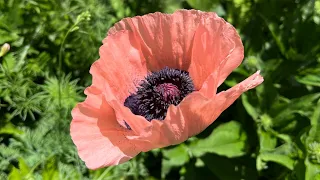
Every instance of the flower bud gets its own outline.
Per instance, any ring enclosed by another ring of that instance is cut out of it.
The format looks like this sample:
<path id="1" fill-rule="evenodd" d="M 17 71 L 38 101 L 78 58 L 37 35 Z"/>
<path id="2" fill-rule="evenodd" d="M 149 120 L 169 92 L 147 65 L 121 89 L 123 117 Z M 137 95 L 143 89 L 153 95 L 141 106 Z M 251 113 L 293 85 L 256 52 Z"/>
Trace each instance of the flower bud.
<path id="1" fill-rule="evenodd" d="M 10 49 L 10 45 L 7 43 L 6 43 L 1 47 L 0 56 L 0 57 L 4 56 Z"/>

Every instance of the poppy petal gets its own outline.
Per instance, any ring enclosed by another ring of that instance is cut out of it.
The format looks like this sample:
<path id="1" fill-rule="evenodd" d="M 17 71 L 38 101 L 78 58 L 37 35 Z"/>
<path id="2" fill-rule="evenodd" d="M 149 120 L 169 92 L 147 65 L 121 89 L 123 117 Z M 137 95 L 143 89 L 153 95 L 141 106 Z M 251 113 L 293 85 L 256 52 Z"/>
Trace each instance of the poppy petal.
<path id="1" fill-rule="evenodd" d="M 108 87 L 110 91 L 106 96 L 108 100 L 115 99 L 122 103 L 123 103 L 130 93 L 135 92 L 137 87 L 147 74 L 146 62 L 145 59 L 141 53 L 140 46 L 133 33 L 128 31 L 120 31 L 106 38 L 103 45 L 100 49 L 99 53 L 101 58 L 95 62 L 92 66 L 91 70 L 93 77 L 97 76 L 103 77 L 104 84 L 105 84 L 104 88 Z"/>
<path id="2" fill-rule="evenodd" d="M 122 30 L 131 30 L 136 36 L 140 38 L 142 47 L 140 48 L 147 59 L 148 69 L 151 71 L 156 71 L 160 70 L 166 66 L 173 68 L 187 70 L 191 61 L 191 50 L 194 33 L 202 18 L 206 18 L 207 15 L 215 16 L 215 13 L 206 13 L 196 10 L 179 10 L 171 14 L 166 14 L 157 12 L 142 16 L 138 16 L 131 18 L 126 18 L 117 23 L 109 30 L 108 34 L 110 35 Z"/>
<path id="3" fill-rule="evenodd" d="M 176 132 L 172 131 L 171 132 L 173 135 L 170 136 L 176 135 L 176 137 L 180 137 L 182 139 L 172 141 L 169 143 L 176 144 L 184 141 L 188 138 L 197 134 L 201 132 L 217 119 L 219 115 L 233 103 L 241 94 L 250 89 L 254 88 L 263 82 L 263 78 L 259 73 L 259 71 L 254 74 L 245 80 L 233 87 L 225 91 L 220 92 L 214 97 L 210 99 L 206 97 L 200 92 L 195 92 L 186 97 L 186 98 L 176 107 L 180 109 L 182 117 L 180 118 L 173 117 L 174 120 L 169 123 L 178 122 L 176 123 L 184 122 L 184 128 Z M 168 112 L 174 111 L 174 107 L 169 107 Z M 170 119 L 170 114 L 169 112 L 166 118 Z"/>
<path id="4" fill-rule="evenodd" d="M 211 73 L 215 72 L 217 74 L 219 69 L 220 61 L 224 59 L 228 54 L 228 52 L 221 52 L 221 50 L 222 38 L 216 38 L 212 37 L 211 33 L 209 32 L 207 28 L 202 25 L 200 25 L 195 33 L 193 44 L 192 53 L 192 60 L 188 70 L 192 79 L 193 79 L 194 85 L 196 90 L 200 90 L 203 83 Z M 212 94 L 215 94 L 216 85 L 210 88 L 213 91 Z M 220 32 L 215 32 L 219 36 Z M 214 78 L 216 79 L 219 77 L 217 76 Z"/>
<path id="5" fill-rule="evenodd" d="M 242 63 L 244 56 L 244 48 L 240 37 L 236 30 L 232 25 L 228 24 L 228 28 L 224 30 L 223 35 L 228 39 L 227 42 L 232 43 L 232 50 L 231 48 L 229 54 L 227 57 L 220 65 L 219 72 L 219 76 L 218 87 L 220 86 L 231 73 L 234 69 L 235 69 Z"/>
<path id="6" fill-rule="evenodd" d="M 138 16 L 131 18 L 126 18 L 117 23 L 109 30 L 108 34 L 111 35 L 123 30 L 128 30 L 134 33 L 136 37 L 140 39 L 141 43 L 141 48 L 142 54 L 146 57 L 148 70 L 153 71 L 158 71 L 167 66 L 171 68 L 186 70 L 190 72 L 191 76 L 194 80 L 196 89 L 199 90 L 206 79 L 216 69 L 216 63 L 220 68 L 220 74 L 218 78 L 217 86 L 219 86 L 232 71 L 235 68 L 240 65 L 243 59 L 243 46 L 241 40 L 234 27 L 223 19 L 217 16 L 217 14 L 212 12 L 203 12 L 195 10 L 179 10 L 171 14 L 153 13 L 142 16 Z"/>
<path id="7" fill-rule="evenodd" d="M 139 43 L 133 33 L 125 30 L 124 31 L 120 31 L 109 36 L 104 40 L 104 44 L 100 49 L 100 59 L 93 64 L 91 68 L 91 72 L 93 76 L 93 85 L 98 84 L 105 84 L 103 85 L 96 85 L 102 88 L 108 103 L 115 111 L 118 123 L 124 125 L 125 121 L 137 135 L 147 133 L 146 129 L 150 123 L 140 116 L 135 116 L 124 104 L 125 99 L 132 93 L 136 91 L 136 87 L 138 87 L 140 82 L 144 79 L 147 74 L 146 63 L 145 59 L 141 52 Z"/>
<path id="8" fill-rule="evenodd" d="M 217 16 L 212 17 L 207 19 L 203 19 L 203 21 L 197 29 L 195 33 L 192 50 L 192 57 L 190 66 L 188 70 L 194 82 L 196 89 L 200 90 L 203 84 L 210 74 L 215 73 L 216 80 L 214 80 L 214 86 L 210 89 L 216 89 L 235 68 L 240 65 L 242 61 L 244 56 L 244 52 L 243 47 L 241 40 L 234 27 L 221 18 Z M 212 91 L 211 94 L 215 94 L 215 90 Z"/>
<path id="9" fill-rule="evenodd" d="M 151 123 L 152 124 L 149 128 L 149 133 L 144 135 L 145 136 L 128 136 L 128 140 L 129 139 L 136 141 L 136 145 L 142 150 L 140 151 L 146 152 L 150 150 L 155 148 L 159 148 L 180 143 L 188 138 L 188 133 L 185 132 L 185 123 L 184 118 L 180 110 L 180 109 L 175 106 L 171 105 L 169 109 L 171 109 L 168 113 L 165 120 L 161 121 L 157 120 L 152 120 Z"/>
<path id="10" fill-rule="evenodd" d="M 150 129 L 151 123 L 148 121 L 143 117 L 138 115 L 134 115 L 129 108 L 125 107 L 124 105 L 119 103 L 119 101 L 113 100 L 108 102 L 110 105 L 115 111 L 118 121 L 125 121 L 135 133 L 137 135 L 143 136 L 147 136 L 150 132 Z"/>
<path id="11" fill-rule="evenodd" d="M 238 84 L 234 86 L 226 91 L 223 91 L 217 94 L 216 99 L 217 102 L 223 101 L 224 102 L 223 105 L 220 110 L 219 114 L 230 106 L 236 99 L 240 97 L 241 94 L 249 90 L 254 88 L 259 85 L 264 81 L 263 77 L 260 75 L 260 71 L 257 71 L 257 72 Z M 211 121 L 210 125 L 212 123 Z"/>
<path id="12" fill-rule="evenodd" d="M 120 164 L 130 159 L 138 154 L 141 150 L 129 140 L 125 137 L 133 133 L 121 126 L 120 126 L 116 119 L 114 111 L 107 103 L 102 101 L 102 95 L 92 94 L 96 92 L 96 88 L 90 87 L 86 89 L 87 98 L 84 102 L 80 103 L 73 109 L 72 114 L 73 119 L 71 123 L 70 132 L 73 141 L 77 147 L 79 156 L 86 164 L 89 169 L 96 169 L 101 167 Z"/>
<path id="13" fill-rule="evenodd" d="M 161 136 L 159 136 L 158 143 L 159 146 L 160 144 L 160 147 L 177 144 L 182 142 L 182 140 L 186 140 L 188 138 L 187 134 L 188 133 L 183 130 L 185 130 L 186 122 L 181 111 L 177 106 L 171 105 L 168 110 L 165 120 L 156 122 L 158 121 L 153 122 L 154 130 L 156 130 L 156 132 L 160 132 Z"/>

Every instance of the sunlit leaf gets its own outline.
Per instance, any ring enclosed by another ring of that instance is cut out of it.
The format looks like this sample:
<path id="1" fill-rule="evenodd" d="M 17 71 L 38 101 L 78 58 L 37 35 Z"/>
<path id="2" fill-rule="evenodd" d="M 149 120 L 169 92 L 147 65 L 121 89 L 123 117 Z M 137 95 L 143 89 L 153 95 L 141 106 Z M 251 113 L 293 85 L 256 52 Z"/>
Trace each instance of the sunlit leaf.
<path id="1" fill-rule="evenodd" d="M 22 176 L 17 168 L 13 167 L 8 177 L 9 180 L 17 180 L 22 179 L 23 176 Z"/>
<path id="2" fill-rule="evenodd" d="M 270 161 L 275 162 L 284 166 L 291 170 L 293 170 L 293 168 L 295 161 L 291 158 L 285 155 L 272 153 L 271 153 L 266 152 L 262 153 L 258 156 L 264 161 Z"/>
<path id="3" fill-rule="evenodd" d="M 272 150 L 276 147 L 277 141 L 276 137 L 272 134 L 261 129 L 260 128 L 258 132 L 259 134 L 259 139 L 260 147 L 260 151 L 265 151 Z"/>
<path id="4" fill-rule="evenodd" d="M 245 154 L 246 141 L 247 137 L 246 134 L 241 127 L 241 124 L 235 121 L 231 121 L 229 122 L 221 125 L 214 129 L 210 136 L 205 139 L 200 139 L 192 144 L 190 145 L 190 149 L 193 154 L 197 157 L 204 155 L 206 153 L 215 153 L 223 156 L 232 157 L 236 157 L 241 156 Z"/>
<path id="5" fill-rule="evenodd" d="M 0 134 L 5 134 L 18 135 L 23 133 L 24 132 L 20 130 L 11 123 L 5 123 L 5 125 L 0 127 Z"/>
<path id="6" fill-rule="evenodd" d="M 42 176 L 43 180 L 52 180 L 59 179 L 59 171 L 58 171 L 56 159 L 53 157 L 49 159 L 48 159 L 46 163 L 44 170 L 43 168 Z"/>
<path id="7" fill-rule="evenodd" d="M 19 169 L 18 169 L 14 167 L 12 169 L 9 175 L 9 179 L 12 180 L 16 180 L 24 178 L 24 179 L 29 180 L 34 180 L 34 178 L 31 173 L 30 175 L 30 170 L 31 170 L 22 158 L 20 158 L 19 161 Z"/>
<path id="8" fill-rule="evenodd" d="M 306 158 L 305 163 L 306 168 L 305 179 L 308 180 L 320 180 L 320 164 L 314 164 L 311 162 L 310 162 L 308 158 Z"/>
<path id="9" fill-rule="evenodd" d="M 181 166 L 188 162 L 189 160 L 189 156 L 187 147 L 183 144 L 182 144 L 178 146 L 173 148 L 174 149 L 164 150 L 162 151 L 164 156 L 162 162 L 162 177 L 163 177 L 168 173 L 171 168 L 175 166 L 176 167 Z"/>

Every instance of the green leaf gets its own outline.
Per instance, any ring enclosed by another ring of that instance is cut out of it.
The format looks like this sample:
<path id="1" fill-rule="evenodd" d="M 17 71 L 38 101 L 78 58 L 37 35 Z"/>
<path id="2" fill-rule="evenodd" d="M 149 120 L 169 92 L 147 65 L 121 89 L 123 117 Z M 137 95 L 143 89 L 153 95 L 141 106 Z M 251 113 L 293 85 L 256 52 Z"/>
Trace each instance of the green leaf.
<path id="1" fill-rule="evenodd" d="M 305 174 L 306 168 L 304 163 L 304 159 L 300 159 L 300 161 L 299 159 L 295 166 L 293 172 L 297 179 L 298 180 L 305 180 Z"/>
<path id="2" fill-rule="evenodd" d="M 23 133 L 23 131 L 22 131 L 17 128 L 11 123 L 9 122 L 10 123 L 6 123 L 4 126 L 0 127 L 0 134 L 5 134 L 18 135 Z"/>
<path id="3" fill-rule="evenodd" d="M 216 6 L 219 2 L 219 0 L 187 0 L 188 4 L 195 9 L 203 10 L 206 11 L 210 10 L 213 6 Z"/>
<path id="4" fill-rule="evenodd" d="M 258 132 L 259 137 L 260 151 L 261 152 L 273 150 L 276 146 L 277 142 L 277 138 L 272 134 L 261 129 L 263 128 L 259 127 Z M 258 156 L 256 160 L 256 166 L 258 171 L 259 171 L 263 170 L 266 166 L 266 163 L 262 160 L 260 156 Z"/>
<path id="5" fill-rule="evenodd" d="M 164 176 L 169 172 L 172 167 L 176 167 L 181 166 L 188 162 L 189 160 L 189 156 L 187 147 L 183 144 L 181 144 L 171 149 L 163 149 L 162 152 L 164 157 L 162 161 L 162 177 L 166 177 Z"/>
<path id="6" fill-rule="evenodd" d="M 313 141 L 315 141 L 320 142 L 320 100 L 319 100 L 316 107 L 315 106 L 315 110 L 311 118 L 311 128 L 309 132 L 309 138 L 308 136 L 307 140 L 309 143 Z"/>
<path id="7" fill-rule="evenodd" d="M 286 167 L 291 170 L 293 170 L 295 163 L 295 159 L 297 159 L 297 153 L 298 155 L 297 148 L 291 143 L 286 143 L 276 148 L 269 150 L 260 151 L 260 153 L 258 157 L 264 166 L 266 164 L 263 162 L 269 162 L 269 161 L 277 163 Z M 263 167 L 259 169 L 260 170 L 262 170 Z"/>
<path id="8" fill-rule="evenodd" d="M 0 64 L 1 69 L 3 68 L 4 73 L 9 73 L 13 71 L 14 71 L 15 68 L 17 63 L 16 64 L 16 60 L 15 56 L 11 53 L 10 53 L 6 55 L 3 60 L 1 64 L 2 64 L 3 67 L 2 68 Z"/>
<path id="9" fill-rule="evenodd" d="M 214 129 L 210 136 L 205 139 L 202 139 L 194 142 L 190 145 L 190 149 L 193 154 L 197 157 L 199 157 L 205 154 L 206 153 L 215 153 L 223 156 L 232 157 L 236 157 L 241 156 L 245 154 L 245 149 L 247 137 L 245 132 L 242 130 L 241 125 L 239 122 L 233 121 L 229 122 L 221 125 Z"/>
<path id="10" fill-rule="evenodd" d="M 272 150 L 276 147 L 277 142 L 277 138 L 272 134 L 263 130 L 260 127 L 258 131 L 259 137 L 260 148 L 260 152 L 262 152 Z"/>
<path id="11" fill-rule="evenodd" d="M 259 156 L 257 156 L 256 161 L 256 167 L 258 171 L 260 171 L 264 169 L 265 167 L 266 169 L 266 162 L 262 161 L 261 157 Z"/>
<path id="12" fill-rule="evenodd" d="M 22 179 L 23 176 L 21 175 L 19 170 L 17 168 L 13 167 L 8 177 L 8 180 L 18 180 Z"/>
<path id="13" fill-rule="evenodd" d="M 187 152 L 187 147 L 183 144 L 180 145 L 174 148 L 167 150 L 165 149 L 161 152 L 163 152 L 164 159 L 166 159 L 171 165 L 176 166 L 180 166 L 186 163 L 189 159 L 188 150 Z"/>
<path id="14" fill-rule="evenodd" d="M 279 126 L 286 125 L 288 120 L 293 120 L 292 118 L 288 118 L 290 117 L 295 113 L 306 115 L 307 111 L 312 109 L 315 100 L 319 99 L 320 95 L 320 93 L 314 93 L 316 94 L 312 94 L 304 96 L 291 100 L 286 106 L 282 106 L 280 110 L 272 120 L 274 125 Z"/>
<path id="15" fill-rule="evenodd" d="M 29 174 L 30 170 L 29 166 L 28 166 L 22 158 L 19 158 L 19 168 L 21 175 L 26 176 Z"/>
<path id="16" fill-rule="evenodd" d="M 300 77 L 296 77 L 297 81 L 304 84 L 314 86 L 320 87 L 320 76 L 316 74 L 307 74 L 306 76 Z"/>
<path id="17" fill-rule="evenodd" d="M 76 31 L 80 29 L 79 26 L 74 26 L 71 30 L 70 28 L 70 32 L 72 32 Z"/>
<path id="18" fill-rule="evenodd" d="M 257 108 L 253 106 L 249 103 L 248 97 L 245 93 L 241 95 L 241 97 L 243 105 L 250 116 L 255 120 L 257 120 L 259 116 L 258 111 L 257 113 Z"/>
<path id="19" fill-rule="evenodd" d="M 286 56 L 286 48 L 283 42 L 282 41 L 281 37 L 276 31 L 276 27 L 278 27 L 278 26 L 269 21 L 264 15 L 260 14 L 260 15 L 264 21 L 274 40 L 276 44 L 277 45 L 280 52 L 285 58 Z"/>
<path id="20" fill-rule="evenodd" d="M 43 180 L 52 180 L 59 179 L 59 172 L 57 167 L 57 163 L 54 157 L 53 157 L 48 160 L 47 161 L 42 173 L 42 176 Z"/>
<path id="21" fill-rule="evenodd" d="M 163 0 L 164 5 L 165 4 L 164 8 L 164 12 L 167 13 L 172 13 L 178 9 L 182 9 L 182 4 L 183 0 L 178 0 L 174 1 L 170 0 Z"/>
<path id="22" fill-rule="evenodd" d="M 306 171 L 305 176 L 305 180 L 320 180 L 320 164 L 315 164 L 309 161 L 309 160 L 308 156 L 305 160 Z"/>
<path id="23" fill-rule="evenodd" d="M 242 179 L 249 180 L 254 180 L 258 179 L 257 176 L 257 172 L 255 169 L 254 164 L 254 160 L 248 157 L 234 158 L 230 159 L 230 158 L 220 156 L 213 154 L 206 154 L 205 156 L 201 157 L 202 161 L 205 163 L 205 167 L 209 168 L 212 172 L 212 173 L 219 178 L 216 179 L 227 180 L 238 180 Z M 214 179 L 216 178 L 211 178 Z"/>
<path id="24" fill-rule="evenodd" d="M 12 169 L 9 175 L 9 180 L 18 180 L 22 179 L 29 180 L 34 180 L 33 176 L 32 175 L 31 173 L 30 175 L 30 169 L 23 159 L 21 158 L 19 158 L 19 169 L 18 169 L 14 167 Z"/>
<path id="25" fill-rule="evenodd" d="M 286 155 L 280 154 L 278 154 L 265 152 L 263 153 L 262 153 L 258 156 L 262 159 L 260 160 L 266 161 L 270 161 L 275 162 L 284 166 L 291 170 L 293 170 L 294 165 L 295 161 L 293 159 Z"/>

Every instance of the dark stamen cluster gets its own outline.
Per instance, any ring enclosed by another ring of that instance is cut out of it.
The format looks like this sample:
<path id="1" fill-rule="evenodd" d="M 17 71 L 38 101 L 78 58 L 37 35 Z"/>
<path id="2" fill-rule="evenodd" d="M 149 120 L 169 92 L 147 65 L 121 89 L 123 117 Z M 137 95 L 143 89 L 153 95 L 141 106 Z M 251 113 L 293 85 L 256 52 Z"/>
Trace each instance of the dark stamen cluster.
<path id="1" fill-rule="evenodd" d="M 148 75 L 147 76 L 137 89 L 136 93 L 132 94 L 125 100 L 124 105 L 130 109 L 133 114 L 144 116 L 149 122 L 153 119 L 161 120 L 165 119 L 168 108 L 170 104 L 177 105 L 189 94 L 194 91 L 194 86 L 192 80 L 189 75 L 187 71 L 172 69 L 167 67 L 157 72 L 154 72 Z"/>

